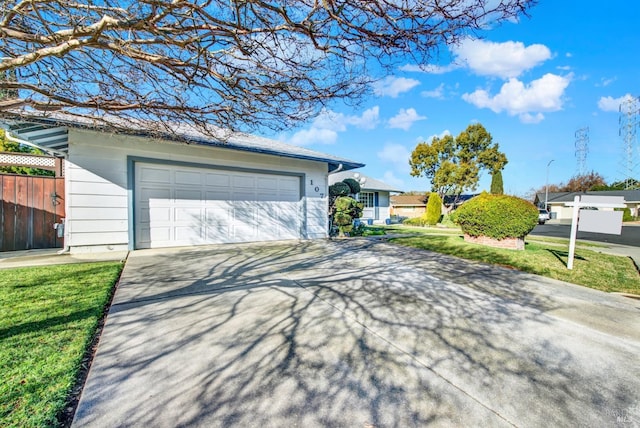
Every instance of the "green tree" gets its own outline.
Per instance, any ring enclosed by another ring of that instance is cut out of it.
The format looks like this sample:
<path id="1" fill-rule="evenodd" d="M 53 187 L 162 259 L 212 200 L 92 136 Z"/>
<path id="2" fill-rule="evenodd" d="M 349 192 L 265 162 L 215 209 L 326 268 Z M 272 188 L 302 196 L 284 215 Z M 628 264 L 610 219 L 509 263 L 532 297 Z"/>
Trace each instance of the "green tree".
<path id="1" fill-rule="evenodd" d="M 91 115 L 114 127 L 129 119 L 149 119 L 163 132 L 169 122 L 188 123 L 210 132 L 210 125 L 235 130 L 262 128 L 283 129 L 316 115 L 331 101 L 362 99 L 369 91 L 372 82 L 394 73 L 400 57 L 416 64 L 429 64 L 440 49 L 457 43 L 469 34 L 526 14 L 536 0 L 464 1 L 385 1 L 357 0 L 343 1 L 169 0 L 31 1 L 4 0 L 0 2 L 0 73 L 8 71 L 18 77 L 16 81 L 0 80 L 0 91 L 16 91 L 21 95 L 11 102 L 0 103 L 0 111 L 24 106 L 34 111 L 53 110 Z"/>
<path id="2" fill-rule="evenodd" d="M 428 200 L 426 208 L 425 216 L 426 224 L 430 225 L 434 225 L 438 223 L 440 219 L 442 212 L 442 200 L 438 194 L 434 192 L 430 194 Z"/>
<path id="3" fill-rule="evenodd" d="M 499 195 L 504 194 L 503 183 L 502 173 L 501 170 L 493 171 L 490 192 L 492 194 L 497 194 Z"/>
<path id="4" fill-rule="evenodd" d="M 487 170 L 492 173 L 502 170 L 508 161 L 504 153 L 500 152 L 498 143 L 493 143 L 491 134 L 480 124 L 471 124 L 456 137 L 447 134 L 442 138 L 434 137 L 430 143 L 424 142 L 418 144 L 411 154 L 409 162 L 411 167 L 411 175 L 417 177 L 424 176 L 431 180 L 433 191 L 438 193 L 442 199 L 446 195 L 452 195 L 459 196 L 464 190 L 476 190 L 481 170 Z"/>
<path id="5" fill-rule="evenodd" d="M 9 141 L 6 137 L 5 131 L 0 128 L 0 152 L 24 153 L 37 154 L 42 154 L 42 152 L 34 148 Z M 0 173 L 4 173 L 28 175 L 49 176 L 55 175 L 56 174 L 52 171 L 36 168 L 17 166 L 0 166 Z"/>

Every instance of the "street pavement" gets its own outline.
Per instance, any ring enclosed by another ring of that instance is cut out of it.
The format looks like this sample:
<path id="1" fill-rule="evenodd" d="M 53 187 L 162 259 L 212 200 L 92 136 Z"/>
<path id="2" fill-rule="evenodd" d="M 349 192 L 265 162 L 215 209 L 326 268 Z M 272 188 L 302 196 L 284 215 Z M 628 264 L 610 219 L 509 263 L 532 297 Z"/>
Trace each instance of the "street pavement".
<path id="1" fill-rule="evenodd" d="M 73 424 L 77 427 L 149 426 L 256 427 L 303 426 L 307 427 L 516 426 L 640 426 L 640 301 L 511 270 L 372 240 L 347 240 L 211 246 L 177 249 L 133 251 L 128 257 Z"/>

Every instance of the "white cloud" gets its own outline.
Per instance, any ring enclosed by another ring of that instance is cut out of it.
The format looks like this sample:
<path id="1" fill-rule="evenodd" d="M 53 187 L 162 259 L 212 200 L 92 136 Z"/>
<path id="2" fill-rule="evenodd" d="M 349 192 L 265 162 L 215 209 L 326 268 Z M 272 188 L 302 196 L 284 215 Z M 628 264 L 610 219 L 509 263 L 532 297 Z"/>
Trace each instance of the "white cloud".
<path id="1" fill-rule="evenodd" d="M 433 90 L 429 91 L 423 91 L 421 92 L 421 96 L 427 98 L 432 98 L 441 99 L 443 98 L 444 90 L 444 83 L 443 83 Z"/>
<path id="2" fill-rule="evenodd" d="M 402 71 L 409 72 L 418 72 L 432 74 L 444 74 L 454 70 L 460 68 L 460 64 L 452 63 L 445 66 L 434 65 L 430 64 L 425 65 L 407 64 L 398 68 Z"/>
<path id="3" fill-rule="evenodd" d="M 435 138 L 441 139 L 448 135 L 452 135 L 450 131 L 449 130 L 445 130 L 439 134 L 436 134 L 431 136 L 427 139 L 426 140 L 422 139 L 418 142 L 424 142 L 431 143 L 431 141 Z"/>
<path id="4" fill-rule="evenodd" d="M 544 115 L 543 114 L 538 112 L 538 113 L 534 114 L 528 113 L 524 113 L 519 116 L 521 121 L 524 123 L 530 124 L 534 124 L 539 123 L 544 119 Z"/>
<path id="5" fill-rule="evenodd" d="M 606 87 L 608 86 L 617 80 L 617 77 L 612 77 L 614 78 L 602 78 L 599 84 L 596 84 L 596 86 Z"/>
<path id="6" fill-rule="evenodd" d="M 488 108 L 497 113 L 505 111 L 511 116 L 519 115 L 521 120 L 526 123 L 532 123 L 531 119 L 538 122 L 544 118 L 540 113 L 557 111 L 562 109 L 564 92 L 571 80 L 572 76 L 560 76 L 552 74 L 545 74 L 542 78 L 533 81 L 528 85 L 514 78 L 509 79 L 501 88 L 500 92 L 492 97 L 487 90 L 477 90 L 472 93 L 466 93 L 461 97 L 466 101 L 480 108 Z"/>
<path id="7" fill-rule="evenodd" d="M 598 102 L 598 106 L 602 111 L 609 112 L 619 112 L 622 104 L 628 102 L 634 98 L 631 94 L 627 94 L 623 96 L 618 98 L 614 98 L 610 96 L 605 97 L 601 97 Z"/>
<path id="8" fill-rule="evenodd" d="M 378 179 L 381 181 L 392 186 L 397 188 L 399 190 L 403 189 L 405 185 L 405 184 L 403 180 L 395 176 L 395 174 L 391 171 L 386 171 L 383 177 Z"/>
<path id="9" fill-rule="evenodd" d="M 338 135 L 336 131 L 330 129 L 326 129 L 311 127 L 313 128 L 297 131 L 287 142 L 290 144 L 301 146 L 315 144 L 332 144 L 336 142 Z"/>
<path id="10" fill-rule="evenodd" d="M 361 116 L 347 116 L 347 123 L 355 126 L 361 129 L 366 129 L 368 130 L 375 129 L 379 122 L 379 105 L 371 108 L 364 111 Z"/>
<path id="11" fill-rule="evenodd" d="M 414 122 L 426 119 L 426 116 L 421 116 L 417 113 L 415 109 L 411 108 L 407 109 L 400 109 L 397 115 L 388 120 L 388 124 L 390 128 L 397 128 L 402 129 L 406 131 L 412 126 Z"/>
<path id="12" fill-rule="evenodd" d="M 374 129 L 379 123 L 379 106 L 375 106 L 364 111 L 360 116 L 350 115 L 346 115 L 329 110 L 322 110 L 320 114 L 315 118 L 310 128 L 301 130 L 297 132 L 290 138 L 280 138 L 290 144 L 301 146 L 315 144 L 333 144 L 337 141 L 339 132 L 343 132 L 347 130 L 347 126 L 354 126 L 361 129 L 369 130 Z"/>
<path id="13" fill-rule="evenodd" d="M 377 153 L 378 158 L 387 163 L 392 164 L 397 171 L 408 174 L 410 170 L 409 164 L 410 152 L 405 146 L 394 143 L 386 143 L 382 150 Z"/>
<path id="14" fill-rule="evenodd" d="M 479 75 L 494 76 L 506 79 L 517 77 L 525 71 L 530 69 L 551 58 L 551 52 L 546 46 L 539 44 L 534 44 L 526 47 L 522 42 L 515 42 L 511 41 L 500 43 L 478 40 L 466 39 L 452 50 L 460 61 L 464 61 L 473 72 Z"/>
<path id="15" fill-rule="evenodd" d="M 388 96 L 394 98 L 398 97 L 402 93 L 410 91 L 411 89 L 420 84 L 419 80 L 401 77 L 387 76 L 384 80 L 375 82 L 372 85 L 375 95 L 380 96 Z"/>

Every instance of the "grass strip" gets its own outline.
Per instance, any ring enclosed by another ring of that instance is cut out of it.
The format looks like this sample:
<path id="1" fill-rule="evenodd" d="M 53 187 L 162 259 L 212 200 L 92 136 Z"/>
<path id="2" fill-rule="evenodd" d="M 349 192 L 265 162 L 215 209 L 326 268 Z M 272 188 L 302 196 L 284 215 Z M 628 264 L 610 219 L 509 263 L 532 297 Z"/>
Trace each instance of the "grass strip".
<path id="1" fill-rule="evenodd" d="M 2 427 L 42 427 L 59 426 L 57 415 L 62 412 L 79 371 L 83 356 L 92 339 L 124 265 L 116 262 L 105 262 L 32 267 L 0 270 L 0 380 L 0 419 Z"/>
<path id="2" fill-rule="evenodd" d="M 461 236 L 426 235 L 410 236 L 390 239 L 393 243 L 432 251 L 487 263 L 510 267 L 526 272 L 585 286 L 607 292 L 619 292 L 640 295 L 640 277 L 631 259 L 625 257 L 603 254 L 583 248 L 577 248 L 575 256 L 573 270 L 567 270 L 568 253 L 566 248 L 560 248 L 556 245 L 537 242 L 527 242 L 524 251 L 518 251 L 494 248 L 465 242 Z"/>

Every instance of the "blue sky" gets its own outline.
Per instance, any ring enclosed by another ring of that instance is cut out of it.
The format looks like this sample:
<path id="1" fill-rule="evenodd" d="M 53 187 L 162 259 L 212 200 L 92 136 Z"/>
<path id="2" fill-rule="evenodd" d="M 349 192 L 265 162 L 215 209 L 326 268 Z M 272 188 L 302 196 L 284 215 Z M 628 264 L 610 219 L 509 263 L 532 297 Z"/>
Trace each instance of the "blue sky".
<path id="1" fill-rule="evenodd" d="M 456 47 L 444 50 L 428 65 L 407 62 L 373 87 L 373 94 L 357 108 L 335 105 L 313 120 L 288 133 L 276 136 L 283 141 L 366 163 L 363 173 L 404 190 L 430 191 L 430 182 L 424 178 L 414 178 L 409 175 L 408 156 L 418 143 L 446 133 L 457 135 L 470 124 L 479 122 L 489 131 L 509 160 L 503 172 L 504 186 L 507 193 L 523 196 L 532 188 L 544 186 L 549 161 L 549 183 L 567 182 L 578 171 L 578 163 L 575 155 L 576 131 L 588 126 L 588 153 L 586 159 L 586 170 L 601 173 L 608 182 L 624 179 L 624 145 L 619 133 L 619 104 L 627 97 L 640 97 L 640 3 L 628 0 L 576 1 L 541 0 L 530 12 L 531 16 L 490 29 L 482 34 L 483 40 L 468 40 Z M 488 190 L 491 178 L 485 173 L 481 178 L 478 190 Z M 640 150 L 635 143 L 635 157 L 640 162 Z"/>

